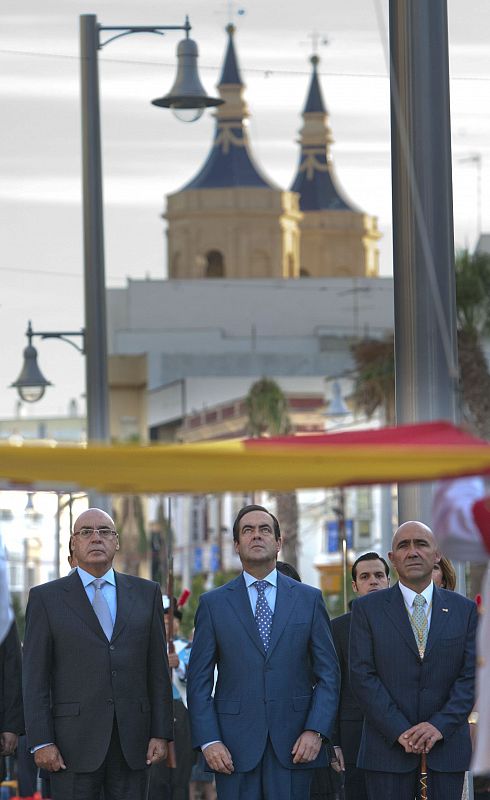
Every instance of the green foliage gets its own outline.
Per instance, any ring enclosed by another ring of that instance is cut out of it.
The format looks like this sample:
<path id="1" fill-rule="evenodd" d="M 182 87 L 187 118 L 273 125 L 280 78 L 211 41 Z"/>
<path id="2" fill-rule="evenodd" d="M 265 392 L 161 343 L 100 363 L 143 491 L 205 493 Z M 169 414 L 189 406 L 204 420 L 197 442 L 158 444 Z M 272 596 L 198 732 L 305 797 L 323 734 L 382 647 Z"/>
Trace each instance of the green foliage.
<path id="1" fill-rule="evenodd" d="M 455 262 L 456 282 L 457 319 L 459 330 L 478 336 L 490 333 L 490 255 L 486 253 L 469 253 L 467 249 L 457 253 Z"/>
<path id="2" fill-rule="evenodd" d="M 393 424 L 394 420 L 395 394 L 395 377 L 394 346 L 393 335 L 383 340 L 373 339 L 363 339 L 352 346 L 351 350 L 356 367 L 357 374 L 354 392 L 354 401 L 356 408 L 361 410 L 369 419 L 381 407 L 384 411 L 387 424 Z"/>
<path id="3" fill-rule="evenodd" d="M 24 638 L 25 628 L 25 612 L 23 608 L 20 600 L 18 596 L 14 595 L 12 597 L 12 606 L 14 613 L 20 639 L 22 642 Z"/>
<path id="4" fill-rule="evenodd" d="M 191 590 L 191 594 L 183 610 L 183 618 L 181 624 L 181 630 L 184 636 L 187 637 L 191 635 L 194 624 L 194 619 L 201 594 L 205 591 L 205 577 L 201 574 L 197 574 L 192 578 Z"/>
<path id="5" fill-rule="evenodd" d="M 253 383 L 245 400 L 248 418 L 248 431 L 251 436 L 259 437 L 265 434 L 274 435 L 284 435 L 291 432 L 291 423 L 288 412 L 288 405 L 286 397 L 277 383 L 271 379 L 265 377 Z"/>
<path id="6" fill-rule="evenodd" d="M 193 576 L 191 588 L 191 594 L 183 610 L 183 618 L 181 624 L 181 631 L 185 637 L 190 637 L 194 625 L 194 618 L 199 602 L 200 596 L 206 591 L 205 586 L 205 576 L 201 574 L 197 574 Z M 238 571 L 224 571 L 215 573 L 214 578 L 214 587 L 221 586 L 239 575 Z M 178 587 L 176 586 L 175 596 L 178 598 L 181 591 L 180 581 Z"/>

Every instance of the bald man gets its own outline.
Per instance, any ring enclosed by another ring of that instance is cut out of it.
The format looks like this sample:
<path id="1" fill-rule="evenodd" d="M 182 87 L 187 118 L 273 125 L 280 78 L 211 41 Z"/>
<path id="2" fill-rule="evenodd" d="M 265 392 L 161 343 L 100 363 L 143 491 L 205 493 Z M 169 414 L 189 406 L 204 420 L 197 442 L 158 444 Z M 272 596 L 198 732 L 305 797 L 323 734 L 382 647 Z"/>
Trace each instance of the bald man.
<path id="1" fill-rule="evenodd" d="M 119 542 L 114 522 L 104 511 L 94 508 L 82 513 L 75 522 L 71 540 L 72 550 L 77 566 L 68 576 L 31 589 L 26 615 L 26 630 L 24 646 L 24 703 L 28 744 L 39 767 L 51 773 L 52 800 L 95 800 L 103 788 L 105 800 L 139 800 L 145 797 L 149 766 L 165 758 L 168 740 L 173 736 L 172 694 L 168 666 L 161 592 L 157 583 L 113 571 L 112 564 Z"/>
<path id="2" fill-rule="evenodd" d="M 432 569 L 440 557 L 432 531 L 421 522 L 411 521 L 401 525 L 395 533 L 389 557 L 399 576 L 399 581 L 392 588 L 373 593 L 353 602 L 350 644 L 350 668 L 351 686 L 365 717 L 357 765 L 364 770 L 369 800 L 377 800 L 381 797 L 413 800 L 417 793 L 422 752 L 426 754 L 428 769 L 428 796 L 433 800 L 461 800 L 465 770 L 469 767 L 471 752 L 468 720 L 474 701 L 476 607 L 473 602 L 454 592 L 435 587 L 432 581 Z"/>

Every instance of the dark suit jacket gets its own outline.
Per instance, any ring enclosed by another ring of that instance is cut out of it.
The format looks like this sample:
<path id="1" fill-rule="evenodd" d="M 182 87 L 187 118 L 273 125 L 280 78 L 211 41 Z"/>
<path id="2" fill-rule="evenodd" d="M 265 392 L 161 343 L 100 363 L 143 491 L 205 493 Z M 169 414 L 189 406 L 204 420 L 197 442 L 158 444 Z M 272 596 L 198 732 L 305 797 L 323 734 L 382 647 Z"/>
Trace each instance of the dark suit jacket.
<path id="1" fill-rule="evenodd" d="M 326 765 L 325 747 L 321 749 L 321 755 L 311 764 L 293 765 L 291 752 L 294 742 L 304 730 L 310 729 L 331 737 L 338 702 L 339 670 L 328 618 L 321 594 L 317 589 L 278 574 L 277 593 L 269 649 L 265 652 L 252 611 L 245 582 L 242 575 L 224 586 L 202 595 L 196 616 L 196 626 L 189 664 L 187 694 L 194 748 L 215 740 L 222 740 L 231 752 L 236 772 L 252 771 L 262 757 L 269 734 L 277 759 L 287 768 L 302 768 Z M 218 675 L 214 698 L 212 694 L 216 664 Z"/>
<path id="2" fill-rule="evenodd" d="M 443 740 L 435 744 L 427 758 L 429 768 L 442 772 L 459 772 L 468 769 L 471 753 L 471 746 L 467 719 L 474 703 L 476 608 L 474 603 L 455 592 L 434 588 L 430 628 L 424 659 L 420 659 L 409 618 L 399 586 L 395 584 L 392 588 L 373 593 L 353 602 L 350 642 L 350 673 L 352 689 L 366 715 L 357 766 L 366 769 L 391 772 L 407 772 L 416 768 L 420 756 L 406 753 L 397 741 L 402 732 L 423 720 L 431 723 L 443 734 Z"/>
<path id="3" fill-rule="evenodd" d="M 76 570 L 68 576 L 31 589 L 26 615 L 26 632 L 24 646 L 24 704 L 29 748 L 51 741 L 58 746 L 68 768 L 78 772 L 92 772 L 100 766 L 107 752 L 115 714 L 123 753 L 130 769 L 144 769 L 148 742 L 151 737 L 171 739 L 173 734 L 172 694 L 167 661 L 162 601 L 159 586 L 155 583 L 116 572 L 117 614 L 111 642 L 107 641 Z"/>
<path id="4" fill-rule="evenodd" d="M 351 613 L 349 612 L 332 620 L 332 629 L 333 639 L 339 662 L 341 674 L 341 683 L 340 700 L 335 729 L 333 744 L 338 745 L 342 748 L 345 763 L 349 765 L 356 765 L 361 738 L 363 722 L 363 714 L 352 691 L 350 683 L 348 658 L 349 654 L 349 640 L 351 617 Z"/>
<path id="5" fill-rule="evenodd" d="M 9 732 L 19 735 L 24 732 L 24 722 L 22 700 L 22 674 L 21 649 L 15 620 L 9 630 L 6 637 L 0 646 L 0 732 Z"/>

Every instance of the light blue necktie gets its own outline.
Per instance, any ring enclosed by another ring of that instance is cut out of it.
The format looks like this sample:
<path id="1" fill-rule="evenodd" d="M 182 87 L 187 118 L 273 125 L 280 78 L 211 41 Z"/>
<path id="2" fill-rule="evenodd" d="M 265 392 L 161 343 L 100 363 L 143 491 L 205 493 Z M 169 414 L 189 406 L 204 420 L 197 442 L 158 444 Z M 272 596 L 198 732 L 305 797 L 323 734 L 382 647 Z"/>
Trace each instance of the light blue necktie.
<path id="1" fill-rule="evenodd" d="M 109 641 L 111 640 L 113 629 L 113 622 L 108 603 L 101 589 L 106 582 L 103 578 L 98 578 L 91 582 L 95 589 L 95 595 L 93 603 L 93 608 L 97 616 L 104 633 Z"/>
<path id="2" fill-rule="evenodd" d="M 258 594 L 255 612 L 255 618 L 260 636 L 266 652 L 269 646 L 273 616 L 273 613 L 265 597 L 265 590 L 269 585 L 268 581 L 260 580 L 254 583 Z"/>

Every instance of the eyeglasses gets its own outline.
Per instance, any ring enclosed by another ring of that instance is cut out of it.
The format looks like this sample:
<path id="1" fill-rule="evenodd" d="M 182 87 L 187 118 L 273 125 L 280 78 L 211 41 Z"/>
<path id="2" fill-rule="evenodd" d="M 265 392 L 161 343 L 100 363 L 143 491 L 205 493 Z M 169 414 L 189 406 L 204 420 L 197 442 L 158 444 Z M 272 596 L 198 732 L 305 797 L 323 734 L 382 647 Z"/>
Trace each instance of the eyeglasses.
<path id="1" fill-rule="evenodd" d="M 104 526 L 96 528 L 90 527 L 82 527 L 79 531 L 73 532 L 73 536 L 79 535 L 83 538 L 86 539 L 90 538 L 96 531 L 102 538 L 107 538 L 113 535 L 117 535 L 117 531 Z"/>

